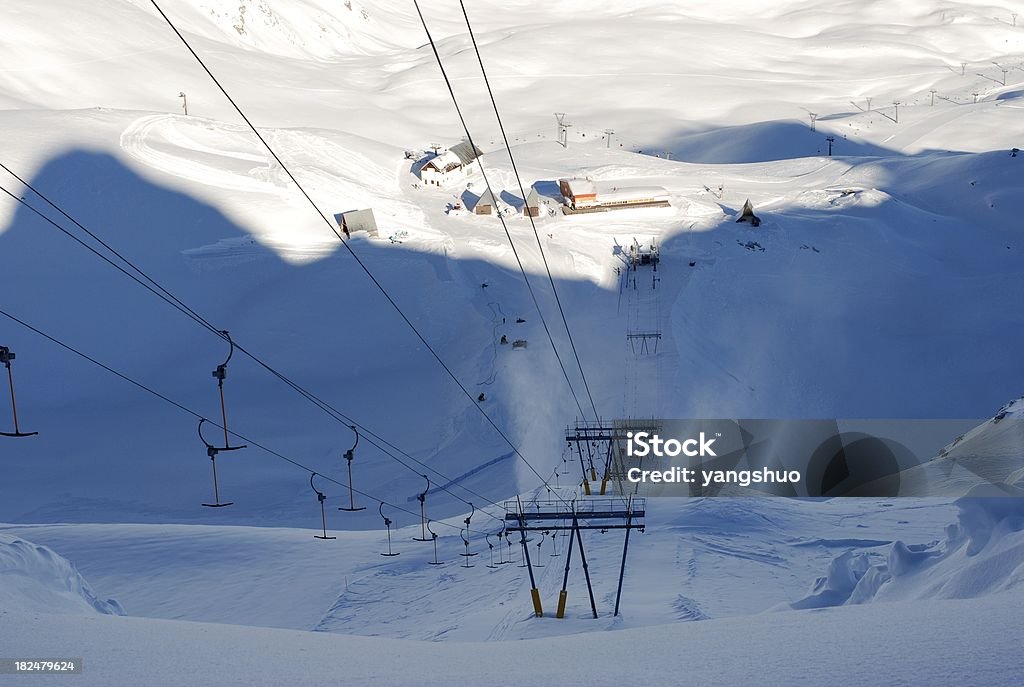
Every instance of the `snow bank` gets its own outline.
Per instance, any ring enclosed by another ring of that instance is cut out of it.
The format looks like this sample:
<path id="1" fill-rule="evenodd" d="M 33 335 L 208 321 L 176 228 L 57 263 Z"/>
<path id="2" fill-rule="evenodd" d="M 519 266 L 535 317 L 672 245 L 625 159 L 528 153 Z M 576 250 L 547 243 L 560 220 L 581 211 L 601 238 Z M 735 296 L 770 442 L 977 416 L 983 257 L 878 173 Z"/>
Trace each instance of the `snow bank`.
<path id="1" fill-rule="evenodd" d="M 73 564 L 47 547 L 38 545 L 16 537 L 0 534 L 0 609 L 33 612 L 64 613 L 97 613 L 111 615 L 126 615 L 117 601 L 110 599 L 104 601 L 96 597 L 89 585 L 76 570 Z"/>
<path id="2" fill-rule="evenodd" d="M 990 484 L 976 486 L 965 496 L 957 500 L 956 505 L 960 510 L 959 523 L 959 531 L 954 534 L 966 538 L 968 555 L 973 556 L 982 552 L 989 543 L 1012 532 L 1017 532 L 1024 528 L 1024 488 L 1008 485 L 996 485 Z"/>
<path id="3" fill-rule="evenodd" d="M 884 546 L 858 551 L 849 550 L 832 560 L 826 575 L 815 581 L 809 594 L 784 608 L 802 609 L 861 604 L 882 600 L 887 601 L 944 598 L 975 598 L 1012 589 L 1024 583 L 1024 488 L 1007 485 L 979 485 L 955 502 L 959 511 L 958 522 L 947 527 L 945 539 L 933 543 L 909 545 L 897 540 Z"/>

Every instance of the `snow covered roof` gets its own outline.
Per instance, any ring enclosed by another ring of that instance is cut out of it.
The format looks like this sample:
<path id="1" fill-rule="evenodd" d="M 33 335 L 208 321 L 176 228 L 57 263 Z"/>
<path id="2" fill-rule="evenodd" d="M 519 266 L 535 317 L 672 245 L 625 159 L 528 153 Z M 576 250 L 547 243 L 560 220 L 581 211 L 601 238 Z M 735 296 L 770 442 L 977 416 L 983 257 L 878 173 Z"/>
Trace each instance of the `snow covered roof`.
<path id="1" fill-rule="evenodd" d="M 430 167 L 440 172 L 447 172 L 459 167 L 464 164 L 459 157 L 451 149 L 436 156 L 427 162 L 423 168 Z"/>
<path id="2" fill-rule="evenodd" d="M 361 209 L 341 213 L 341 225 L 343 229 L 347 229 L 350 232 L 365 231 L 376 237 L 377 227 L 372 209 Z"/>
<path id="3" fill-rule="evenodd" d="M 499 199 L 499 195 L 494 193 L 488 188 L 479 196 L 467 189 L 461 194 L 461 200 L 467 209 L 472 210 L 481 205 L 489 205 L 498 209 L 508 204 Z"/>
<path id="4" fill-rule="evenodd" d="M 453 153 L 459 160 L 461 165 L 466 165 L 484 153 L 467 141 L 463 141 L 450 148 L 446 153 Z"/>
<path id="5" fill-rule="evenodd" d="M 530 191 L 529 191 L 525 200 L 528 207 L 538 207 L 540 203 L 540 196 L 537 191 L 536 187 L 531 187 Z"/>
<path id="6" fill-rule="evenodd" d="M 476 205 L 490 205 L 496 208 L 501 204 L 503 204 L 493 192 L 490 188 L 487 188 L 477 201 Z"/>
<path id="7" fill-rule="evenodd" d="M 574 196 L 585 195 L 592 195 L 597 193 L 596 184 L 590 179 L 573 178 L 569 179 L 563 179 L 559 182 L 564 182 L 569 188 L 571 192 Z"/>
<path id="8" fill-rule="evenodd" d="M 597 194 L 599 202 L 606 202 L 647 199 L 656 200 L 668 200 L 668 193 L 665 188 L 657 186 L 633 186 L 629 187 L 613 186 L 599 188 Z"/>

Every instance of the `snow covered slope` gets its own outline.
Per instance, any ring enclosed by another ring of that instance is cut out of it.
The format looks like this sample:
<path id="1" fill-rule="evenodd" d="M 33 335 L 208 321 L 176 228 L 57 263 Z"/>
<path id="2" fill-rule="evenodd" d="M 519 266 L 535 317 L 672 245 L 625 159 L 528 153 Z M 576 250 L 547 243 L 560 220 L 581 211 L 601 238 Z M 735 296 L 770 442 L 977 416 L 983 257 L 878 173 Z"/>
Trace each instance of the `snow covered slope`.
<path id="1" fill-rule="evenodd" d="M 818 3 L 795 0 L 711 15 L 696 2 L 669 6 L 639 1 L 612 7 L 479 5 L 471 9 L 525 183 L 571 175 L 668 188 L 672 209 L 541 219 L 538 229 L 599 411 L 606 415 L 983 417 L 1020 391 L 1020 231 L 1013 215 L 1022 198 L 1019 157 L 1010 158 L 1024 72 L 1011 69 L 1006 78 L 991 65 L 1020 49 L 1021 33 L 1007 24 L 1010 11 L 975 3 Z M 147 2 L 104 0 L 84 10 L 23 3 L 3 23 L 2 124 L 11 135 L 2 159 L 197 310 L 304 386 L 433 468 L 464 500 L 437 491 L 434 514 L 447 515 L 533 487 L 538 480 L 456 388 L 225 103 Z M 445 216 L 450 192 L 418 188 L 401 151 L 456 141 L 461 135 L 415 13 L 409 3 L 228 3 L 171 1 L 165 6 L 327 215 L 374 207 L 381 234 L 404 242 L 356 240 L 352 246 L 472 393 L 542 475 L 551 475 L 563 425 L 578 415 L 500 226 L 493 218 Z M 45 478 L 47 492 L 14 488 L 0 500 L 0 519 L 26 521 L 197 521 L 302 526 L 309 516 L 302 473 L 255 450 L 225 458 L 222 478 L 236 509 L 213 514 L 195 509 L 210 488 L 207 463 L 193 423 L 13 325 L 3 338 L 16 352 L 22 419 L 42 429 L 39 438 L 3 447 L 12 487 Z M 13 313 L 210 416 L 219 410 L 208 372 L 225 356 L 222 345 L 13 202 L 0 204 L 0 283 Z M 235 360 L 227 390 L 233 426 L 325 474 L 338 474 L 349 433 L 243 358 Z M 429 8 L 427 15 L 496 189 L 513 202 L 518 193 L 454 6 Z M 616 274 L 621 248 L 638 235 L 660 239 L 665 261 L 658 292 L 624 293 Z M 359 485 L 409 502 L 422 482 L 418 474 L 368 450 L 357 472 Z M 530 226 L 520 216 L 508 224 L 560 349 L 567 348 Z M 651 360 L 636 361 L 622 341 L 628 327 L 661 327 L 664 345 Z M 574 110 L 568 149 L 552 143 L 549 111 Z M 756 233 L 729 220 L 748 197 L 767 220 Z M 502 334 L 532 342 L 527 354 L 511 356 L 495 344 Z M 332 526 L 363 528 L 380 524 L 371 509 Z M 190 116 L 176 115 L 181 90 L 189 97 Z M 834 136 L 836 157 L 823 157 L 826 133 Z M 817 132 L 805 125 L 806 109 L 818 113 Z M 3 184 L 18 196 L 25 191 L 4 174 Z M 655 158 L 665 150 L 695 163 Z"/>
<path id="2" fill-rule="evenodd" d="M 1006 684 L 1015 678 L 1019 662 L 1015 659 L 1022 624 L 1019 594 L 973 601 L 947 600 L 928 605 L 899 603 L 755 616 L 578 636 L 497 643 L 484 647 L 462 643 L 428 643 L 132 618 L 8 615 L 12 622 L 0 622 L 0 642 L 12 653 L 64 654 L 73 648 L 84 657 L 82 674 L 50 679 L 48 684 L 104 687 L 111 684 L 319 685 L 343 680 L 350 684 L 446 686 L 454 683 L 514 685 L 530 682 L 602 687 L 636 683 L 730 685 L 747 683 L 755 673 L 761 685 L 786 685 L 807 682 L 865 686 L 883 684 Z"/>
<path id="3" fill-rule="evenodd" d="M 632 541 L 621 617 L 611 617 L 621 536 L 591 531 L 585 537 L 601 618 L 593 620 L 575 568 L 566 619 L 532 618 L 527 582 L 516 564 L 486 566 L 504 498 L 546 493 L 534 470 L 572 499 L 578 474 L 559 471 L 565 426 L 591 409 L 574 401 L 546 338 L 543 314 L 577 391 L 583 389 L 545 272 L 549 266 L 598 411 L 613 416 L 985 418 L 1022 391 L 1024 156 L 1020 156 L 1024 37 L 1014 6 L 986 0 L 701 2 L 473 2 L 468 6 L 523 181 L 558 203 L 557 179 L 587 175 L 607 187 L 666 188 L 672 207 L 568 216 L 508 217 L 508 233 L 495 217 L 445 212 L 464 190 L 484 190 L 478 170 L 450 189 L 423 188 L 404 152 L 456 144 L 463 134 L 414 7 L 406 1 L 167 0 L 161 3 L 329 220 L 342 211 L 373 208 L 381 236 L 356 235 L 349 245 L 477 402 L 458 389 L 145 0 L 14 2 L 0 23 L 0 159 L 220 329 L 398 449 L 403 466 L 363 439 L 353 465 L 359 513 L 339 513 L 350 495 L 326 480 L 328 542 L 312 539 L 321 517 L 308 472 L 255 446 L 218 457 L 219 490 L 232 508 L 205 509 L 213 488 L 209 462 L 192 417 L 2 317 L 0 343 L 15 350 L 20 423 L 39 436 L 0 444 L 0 604 L 3 653 L 82 654 L 88 667 L 75 684 L 145 683 L 175 659 L 174 680 L 291 684 L 348 678 L 379 684 L 552 681 L 597 684 L 747 682 L 752 668 L 782 684 L 1005 683 L 1015 678 L 1022 555 L 1018 514 L 947 500 L 659 500 L 648 505 L 647 531 Z M 190 322 L 6 195 L 0 203 L 0 307 L 208 418 L 221 413 L 212 371 L 228 354 L 223 340 Z M 351 431 L 238 352 L 225 387 L 231 428 L 324 476 L 344 480 Z M 495 194 L 513 208 L 523 203 L 456 2 L 424 7 Z M 1021 436 L 993 418 L 948 450 L 952 476 L 976 455 L 1019 455 Z M 538 587 L 549 610 L 561 587 L 561 541 L 537 537 Z M 660 243 L 659 274 L 622 279 L 623 253 L 635 239 Z M 117 603 L 98 601 L 67 561 L 80 568 L 100 596 L 117 597 L 136 618 L 64 617 L 39 611 L 120 611 Z M 439 530 L 437 567 L 430 543 L 416 543 L 424 471 L 433 481 L 424 509 Z M 4 172 L 0 184 L 99 249 Z M 474 504 L 473 568 L 461 568 L 459 526 Z M 661 330 L 657 355 L 635 356 L 625 332 Z M 386 500 L 398 557 L 386 559 L 377 499 Z M 533 639 L 499 644 L 480 661 L 462 641 Z M 748 198 L 763 221 L 757 229 L 733 221 Z M 552 111 L 571 121 L 565 147 L 555 142 Z M 486 411 L 530 464 L 494 431 L 474 405 Z M 334 634 L 449 641 L 439 646 Z M 518 256 L 538 297 L 539 313 L 516 266 Z"/>
<path id="4" fill-rule="evenodd" d="M 117 597 L 133 615 L 436 641 L 472 641 L 512 639 L 753 615 L 800 598 L 836 555 L 879 551 L 898 540 L 912 546 L 927 546 L 943 538 L 945 527 L 956 520 L 957 509 L 943 499 L 864 499 L 810 500 L 722 498 L 690 500 L 662 498 L 648 500 L 647 532 L 634 534 L 624 581 L 621 617 L 612 617 L 622 542 L 622 533 L 585 532 L 584 540 L 600 618 L 592 619 L 577 554 L 570 577 L 566 619 L 532 619 L 528 580 L 518 544 L 471 536 L 472 568 L 464 569 L 459 531 L 436 524 L 440 567 L 426 565 L 434 558 L 431 544 L 411 541 L 420 534 L 418 524 L 392 531 L 396 558 L 380 557 L 386 546 L 384 532 L 337 532 L 339 541 L 317 542 L 312 529 L 298 529 L 179 525 L 74 524 L 6 526 L 2 531 L 42 542 L 74 561 L 99 592 Z M 567 539 L 536 535 L 529 545 L 542 598 L 550 616 L 562 585 Z M 486 532 L 497 525 L 478 513 L 473 522 Z"/>

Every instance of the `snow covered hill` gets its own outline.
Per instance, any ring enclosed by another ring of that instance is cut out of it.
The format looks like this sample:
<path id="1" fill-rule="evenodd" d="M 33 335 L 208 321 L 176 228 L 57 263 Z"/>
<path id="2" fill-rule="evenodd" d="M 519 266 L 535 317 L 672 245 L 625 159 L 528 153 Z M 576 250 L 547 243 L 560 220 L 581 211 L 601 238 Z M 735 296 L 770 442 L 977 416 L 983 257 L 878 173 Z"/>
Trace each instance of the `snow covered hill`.
<path id="1" fill-rule="evenodd" d="M 221 417 L 214 370 L 229 353 L 222 338 L 198 326 L 18 202 L 21 198 L 102 255 L 114 256 L 0 169 L 0 308 L 167 397 L 162 401 L 0 314 L 0 344 L 13 349 L 20 426 L 39 436 L 0 441 L 0 651 L 91 655 L 80 684 L 102 684 L 169 661 L 138 645 L 166 646 L 202 665 L 220 652 L 220 683 L 301 684 L 339 675 L 337 655 L 353 676 L 441 682 L 458 670 L 502 684 L 541 674 L 564 683 L 629 684 L 648 661 L 653 681 L 734 684 L 756 664 L 786 685 L 812 674 L 840 684 L 1008 682 L 1023 557 L 1017 511 L 989 508 L 996 500 L 650 500 L 646 532 L 631 544 L 623 616 L 611 617 L 622 537 L 597 531 L 585 535 L 601 618 L 590 619 L 582 587 L 571 586 L 567 619 L 531 618 L 528 586 L 516 564 L 486 567 L 503 499 L 548 493 L 581 499 L 577 474 L 563 470 L 564 427 L 590 410 L 546 272 L 550 271 L 598 412 L 611 417 L 977 418 L 976 427 L 920 471 L 959 488 L 977 482 L 979 464 L 1021 459 L 1020 424 L 992 415 L 1023 391 L 1023 202 L 1024 22 L 1016 5 L 987 0 L 655 2 L 474 2 L 467 5 L 523 183 L 559 205 L 558 179 L 587 176 L 607 188 L 660 187 L 671 206 L 585 214 L 541 213 L 532 231 L 457 2 L 429 3 L 423 10 L 496 197 L 513 210 L 505 220 L 451 209 L 487 187 L 478 169 L 445 188 L 420 184 L 414 152 L 458 144 L 463 132 L 412 2 L 167 0 L 160 3 L 309 194 L 322 220 L 146 0 L 14 2 L 0 23 L 0 160 L 207 320 L 345 416 L 334 418 L 238 351 L 224 386 L 230 427 L 256 445 L 217 457 L 218 494 L 234 506 L 209 510 L 213 475 L 192 414 Z M 329 542 L 311 538 L 322 522 L 309 471 L 346 483 L 351 421 L 365 428 L 353 465 L 357 495 L 323 479 Z M 550 609 L 561 585 L 560 541 L 540 537 L 538 588 Z M 373 208 L 380 235 L 354 234 L 348 253 L 328 224 L 342 211 Z M 659 271 L 623 279 L 623 256 L 634 240 L 660 244 Z M 423 508 L 438 528 L 439 567 L 429 543 L 416 543 L 424 472 L 432 480 Z M 550 642 L 498 644 L 489 661 L 468 661 L 465 641 L 552 638 Z M 661 332 L 656 355 L 636 355 L 625 336 L 640 329 Z M 460 528 L 473 503 L 474 568 L 462 568 Z M 401 556 L 385 559 L 380 500 Z M 576 405 L 544 330 L 549 329 L 582 404 Z M 762 222 L 758 228 L 733 221 L 748 198 Z M 335 634 L 452 642 L 439 648 Z M 456 386 L 408 324 L 437 351 L 467 392 Z M 283 658 L 302 656 L 302 677 L 283 672 Z M 949 659 L 953 643 L 975 657 L 969 664 Z M 79 616 L 122 612 L 116 598 L 134 619 Z M 569 124 L 560 145 L 552 112 Z M 117 655 L 116 645 L 137 648 L 134 661 Z M 404 322 L 361 264 L 409 319 Z M 0 400 L 0 432 L 13 420 Z M 1013 469 L 993 481 L 1021 484 Z"/>

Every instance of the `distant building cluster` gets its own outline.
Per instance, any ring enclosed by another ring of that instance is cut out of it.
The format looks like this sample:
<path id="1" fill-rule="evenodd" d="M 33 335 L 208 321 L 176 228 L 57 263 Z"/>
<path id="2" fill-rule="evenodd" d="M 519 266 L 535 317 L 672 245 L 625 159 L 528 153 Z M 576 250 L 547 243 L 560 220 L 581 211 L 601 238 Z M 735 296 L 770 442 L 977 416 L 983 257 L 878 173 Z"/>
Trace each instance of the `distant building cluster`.
<path id="1" fill-rule="evenodd" d="M 448 212 L 455 214 L 467 212 L 476 215 L 501 215 L 508 216 L 520 213 L 531 218 L 554 214 L 559 210 L 566 215 L 620 209 L 670 206 L 669 195 L 666 189 L 656 186 L 625 186 L 612 182 L 597 182 L 589 178 L 563 178 L 556 181 L 538 181 L 531 185 L 524 200 L 517 195 L 486 188 L 480 193 L 467 184 L 468 167 L 484 153 L 466 140 L 442 152 L 438 150 L 424 154 L 413 166 L 412 170 L 424 187 L 450 188 L 461 185 L 465 186 L 457 201 L 449 206 Z M 408 152 L 406 157 L 416 157 Z"/>

